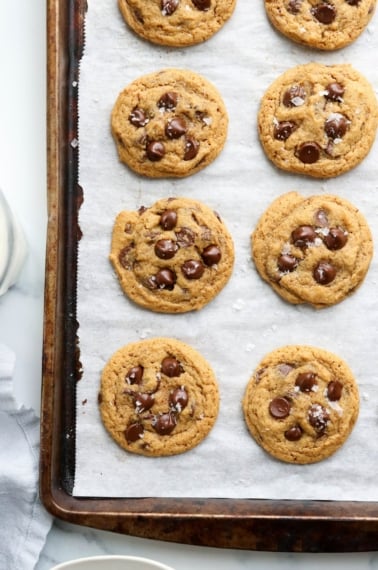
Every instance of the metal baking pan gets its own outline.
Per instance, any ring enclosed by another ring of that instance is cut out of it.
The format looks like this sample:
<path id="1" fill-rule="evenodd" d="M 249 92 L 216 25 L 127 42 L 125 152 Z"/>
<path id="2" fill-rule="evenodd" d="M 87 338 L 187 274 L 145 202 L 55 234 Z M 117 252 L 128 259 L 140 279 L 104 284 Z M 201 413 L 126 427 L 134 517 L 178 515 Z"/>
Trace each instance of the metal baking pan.
<path id="1" fill-rule="evenodd" d="M 45 305 L 41 426 L 40 490 L 43 504 L 54 516 L 73 523 L 135 536 L 196 545 L 266 551 L 335 552 L 375 550 L 378 544 L 378 504 L 373 502 L 313 501 L 250 499 L 145 498 L 75 498 L 72 494 L 75 465 L 75 387 L 81 376 L 78 342 L 79 328 L 76 318 L 76 296 L 77 246 L 81 236 L 77 216 L 84 195 L 78 181 L 77 87 L 79 80 L 79 64 L 83 49 L 86 0 L 48 0 L 47 30 L 48 38 L 48 118 L 48 222 Z"/>

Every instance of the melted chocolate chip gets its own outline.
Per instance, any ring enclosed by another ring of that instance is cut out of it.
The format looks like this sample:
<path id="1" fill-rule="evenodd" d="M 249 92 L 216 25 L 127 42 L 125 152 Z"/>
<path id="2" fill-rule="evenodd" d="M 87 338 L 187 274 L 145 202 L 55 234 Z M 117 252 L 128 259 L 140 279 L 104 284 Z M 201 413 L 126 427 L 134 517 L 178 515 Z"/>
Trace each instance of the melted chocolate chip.
<path id="1" fill-rule="evenodd" d="M 140 423 L 136 422 L 131 424 L 126 428 L 125 433 L 125 437 L 128 443 L 132 443 L 143 437 L 144 431 L 143 425 Z"/>
<path id="2" fill-rule="evenodd" d="M 298 265 L 299 262 L 297 258 L 289 254 L 283 254 L 278 258 L 277 263 L 278 268 L 282 273 L 290 272 L 294 271 Z"/>
<path id="3" fill-rule="evenodd" d="M 177 387 L 170 393 L 169 398 L 169 404 L 175 411 L 179 413 L 187 406 L 188 402 L 188 394 L 184 387 Z"/>
<path id="4" fill-rule="evenodd" d="M 177 222 L 177 215 L 176 211 L 167 209 L 161 214 L 160 221 L 160 226 L 165 230 L 171 230 L 176 226 Z"/>
<path id="5" fill-rule="evenodd" d="M 178 94 L 175 92 L 167 92 L 161 96 L 157 103 L 158 107 L 163 109 L 166 110 L 172 110 L 176 108 L 178 100 Z"/>
<path id="6" fill-rule="evenodd" d="M 289 0 L 289 1 L 286 7 L 288 12 L 292 14 L 298 14 L 301 8 L 302 2 L 304 0 Z"/>
<path id="7" fill-rule="evenodd" d="M 319 433 L 324 432 L 327 426 L 327 423 L 329 419 L 329 415 L 327 411 L 324 407 L 319 404 L 313 404 L 308 411 L 308 419 L 311 426 Z"/>
<path id="8" fill-rule="evenodd" d="M 282 397 L 277 397 L 270 401 L 269 407 L 269 411 L 272 417 L 276 419 L 281 419 L 285 418 L 289 415 L 291 407 L 290 402 L 286 398 Z"/>
<path id="9" fill-rule="evenodd" d="M 349 120 L 343 115 L 338 113 L 334 113 L 328 117 L 325 123 L 324 129 L 328 137 L 334 139 L 338 139 L 342 138 L 345 134 L 347 130 L 349 125 Z"/>
<path id="10" fill-rule="evenodd" d="M 166 136 L 171 139 L 177 139 L 184 135 L 187 131 L 187 127 L 186 123 L 184 119 L 180 117 L 174 117 L 167 122 L 165 129 Z"/>
<path id="11" fill-rule="evenodd" d="M 274 125 L 274 139 L 284 141 L 288 139 L 293 132 L 297 129 L 297 125 L 294 122 L 290 121 L 282 121 Z"/>
<path id="12" fill-rule="evenodd" d="M 153 280 L 157 287 L 157 288 L 162 289 L 172 290 L 177 280 L 176 275 L 173 271 L 168 268 L 163 268 L 157 272 L 155 276 L 153 276 Z"/>
<path id="13" fill-rule="evenodd" d="M 155 401 L 154 396 L 148 393 L 138 393 L 134 395 L 134 403 L 136 410 L 137 413 L 142 413 L 150 409 L 153 405 Z"/>
<path id="14" fill-rule="evenodd" d="M 310 164 L 314 163 L 318 161 L 320 157 L 320 149 L 319 145 L 315 142 L 309 141 L 303 143 L 297 148 L 296 153 L 297 158 L 305 164 Z"/>
<path id="15" fill-rule="evenodd" d="M 284 435 L 287 440 L 292 442 L 297 441 L 302 437 L 303 432 L 300 426 L 298 425 L 294 425 L 284 432 Z"/>
<path id="16" fill-rule="evenodd" d="M 154 417 L 152 422 L 152 426 L 156 432 L 160 435 L 169 435 L 177 425 L 177 421 L 176 416 L 172 413 L 164 413 Z"/>
<path id="17" fill-rule="evenodd" d="M 317 235 L 313 227 L 306 225 L 302 225 L 297 228 L 292 232 L 291 236 L 293 243 L 296 247 L 303 248 L 307 247 L 309 243 L 313 243 L 316 239 Z"/>
<path id="18" fill-rule="evenodd" d="M 188 137 L 186 140 L 185 144 L 184 159 L 186 161 L 194 159 L 197 155 L 199 150 L 200 145 L 198 141 L 192 137 Z"/>
<path id="19" fill-rule="evenodd" d="M 163 16 L 169 16 L 173 14 L 176 10 L 179 4 L 179 0 L 161 0 L 161 11 Z"/>
<path id="20" fill-rule="evenodd" d="M 180 376 L 180 374 L 184 371 L 182 366 L 181 364 L 175 357 L 171 356 L 166 356 L 163 360 L 161 364 L 161 372 L 167 376 L 171 378 Z"/>
<path id="21" fill-rule="evenodd" d="M 328 220 L 327 213 L 322 208 L 315 213 L 314 218 L 315 222 L 321 227 L 326 227 L 328 224 Z"/>
<path id="22" fill-rule="evenodd" d="M 340 400 L 342 393 L 343 387 L 342 383 L 336 380 L 335 381 L 331 381 L 328 385 L 327 390 L 327 396 L 330 401 L 336 401 Z"/>
<path id="23" fill-rule="evenodd" d="M 143 110 L 137 107 L 135 107 L 131 112 L 129 116 L 129 122 L 135 126 L 139 128 L 144 126 L 148 123 L 149 119 L 148 118 Z"/>
<path id="24" fill-rule="evenodd" d="M 346 0 L 347 4 L 351 5 L 352 6 L 357 6 L 360 2 L 362 0 Z"/>
<path id="25" fill-rule="evenodd" d="M 127 270 L 131 270 L 133 266 L 135 259 L 134 249 L 134 245 L 129 245 L 125 247 L 119 252 L 118 258 L 119 262 L 123 268 Z"/>
<path id="26" fill-rule="evenodd" d="M 316 282 L 321 285 L 326 285 L 332 282 L 335 278 L 337 273 L 335 268 L 332 264 L 328 262 L 322 261 L 316 266 L 313 272 L 313 276 Z"/>
<path id="27" fill-rule="evenodd" d="M 206 265 L 210 267 L 214 265 L 218 264 L 222 256 L 221 251 L 218 246 L 212 244 L 208 246 L 202 251 L 202 252 L 201 256 L 203 261 Z"/>
<path id="28" fill-rule="evenodd" d="M 172 259 L 178 250 L 178 246 L 176 242 L 170 239 L 161 239 L 156 242 L 154 249 L 156 256 L 162 259 Z"/>
<path id="29" fill-rule="evenodd" d="M 279 372 L 282 376 L 287 376 L 294 368 L 294 366 L 290 364 L 286 363 L 282 363 L 278 365 L 277 368 Z"/>
<path id="30" fill-rule="evenodd" d="M 192 2 L 198 10 L 202 11 L 206 11 L 210 9 L 211 5 L 211 0 L 192 0 Z"/>
<path id="31" fill-rule="evenodd" d="M 311 10 L 312 15 L 321 23 L 325 25 L 329 25 L 335 20 L 337 13 L 336 7 L 327 2 L 323 2 L 314 6 Z"/>
<path id="32" fill-rule="evenodd" d="M 205 268 L 201 261 L 197 260 L 188 260 L 182 265 L 181 269 L 183 274 L 187 279 L 192 280 L 200 279 L 202 277 Z"/>
<path id="33" fill-rule="evenodd" d="M 332 82 L 326 86 L 325 98 L 328 100 L 336 102 L 341 102 L 345 91 L 344 87 L 339 83 L 337 82 Z"/>
<path id="34" fill-rule="evenodd" d="M 316 376 L 314 373 L 310 372 L 303 372 L 298 375 L 296 379 L 295 385 L 303 392 L 310 392 L 317 383 L 316 380 Z"/>
<path id="35" fill-rule="evenodd" d="M 175 232 L 176 237 L 179 247 L 184 248 L 192 246 L 195 242 L 195 238 L 196 236 L 194 232 L 189 228 L 185 227 L 182 227 L 179 231 Z"/>
<path id="36" fill-rule="evenodd" d="M 306 97 L 306 91 L 302 85 L 294 85 L 285 91 L 283 98 L 283 104 L 287 107 L 297 107 L 303 105 L 305 101 Z"/>
<path id="37" fill-rule="evenodd" d="M 164 157 L 165 153 L 165 148 L 163 143 L 159 141 L 150 141 L 147 145 L 146 149 L 146 153 L 147 157 L 149 160 L 154 162 L 159 161 Z"/>
<path id="38" fill-rule="evenodd" d="M 142 380 L 143 376 L 144 369 L 142 365 L 138 365 L 136 366 L 131 368 L 126 374 L 125 379 L 127 383 L 131 385 L 136 384 L 140 384 Z"/>
<path id="39" fill-rule="evenodd" d="M 338 250 L 343 248 L 347 242 L 348 237 L 346 232 L 345 232 L 340 228 L 330 228 L 329 232 L 324 238 L 324 242 L 329 250 Z"/>

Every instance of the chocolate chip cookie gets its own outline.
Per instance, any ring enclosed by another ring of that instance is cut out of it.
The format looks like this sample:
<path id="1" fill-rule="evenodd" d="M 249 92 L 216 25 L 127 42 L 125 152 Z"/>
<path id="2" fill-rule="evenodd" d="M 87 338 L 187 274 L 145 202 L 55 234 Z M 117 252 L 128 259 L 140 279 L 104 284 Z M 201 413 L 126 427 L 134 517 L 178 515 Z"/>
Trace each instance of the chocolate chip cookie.
<path id="1" fill-rule="evenodd" d="M 316 63 L 309 63 L 292 68 L 280 76 L 268 89 L 263 97 L 258 115 L 259 135 L 264 150 L 269 159 L 278 167 L 286 171 L 303 174 L 318 178 L 329 178 L 345 173 L 360 163 L 369 152 L 375 139 L 378 120 L 378 107 L 374 92 L 368 81 L 357 71 L 347 64 L 329 66 Z"/>
<path id="2" fill-rule="evenodd" d="M 113 109 L 111 119 L 112 131 L 120 159 L 137 173 L 152 178 L 183 177 L 193 174 L 207 166 L 219 155 L 226 141 L 228 125 L 228 115 L 222 99 L 215 87 L 203 77 L 188 70 L 168 69 L 146 75 L 135 80 L 120 93 Z"/>
<path id="3" fill-rule="evenodd" d="M 141 306 L 157 312 L 172 313 L 182 313 L 201 308 L 214 298 L 226 284 L 231 275 L 234 261 L 234 251 L 232 238 L 218 214 L 199 201 L 183 198 L 169 198 L 160 200 L 149 208 L 141 207 L 138 212 L 121 211 L 114 224 L 110 258 L 119 279 L 122 288 L 128 297 Z"/>
<path id="4" fill-rule="evenodd" d="M 354 292 L 364 279 L 369 267 L 373 252 L 373 244 L 371 232 L 364 217 L 358 209 L 345 199 L 330 195 L 317 195 L 306 198 L 295 192 L 289 192 L 276 199 L 261 217 L 251 237 L 252 255 L 256 267 L 260 275 L 281 297 L 293 304 L 307 303 L 319 309 L 338 303 Z"/>
<path id="5" fill-rule="evenodd" d="M 323 50 L 332 50 L 341 48 L 353 42 L 364 31 L 374 12 L 376 0 L 265 0 L 265 6 L 267 14 L 271 22 L 282 34 L 299 43 Z"/>
<path id="6" fill-rule="evenodd" d="M 217 382 L 211 367 L 203 357 L 191 347 L 179 341 L 168 338 L 156 338 L 128 344 L 112 355 L 102 372 L 99 402 L 102 421 L 112 437 L 122 448 L 133 453 L 148 456 L 167 456 L 185 452 L 196 446 L 208 435 L 216 420 L 219 407 L 219 395 Z"/>
<path id="7" fill-rule="evenodd" d="M 309 346 L 292 345 L 280 348 L 266 355 L 255 371 L 247 386 L 243 401 L 243 408 L 246 424 L 255 441 L 271 455 L 285 462 L 303 464 L 318 462 L 328 457 L 338 450 L 348 437 L 357 419 L 359 411 L 359 398 L 358 389 L 352 373 L 346 363 L 337 356 L 327 351 Z"/>
<path id="8" fill-rule="evenodd" d="M 132 30 L 145 39 L 156 44 L 175 47 L 183 47 L 197 44 L 207 40 L 220 30 L 231 16 L 235 8 L 236 0 L 118 0 L 118 4 L 123 17 Z"/>

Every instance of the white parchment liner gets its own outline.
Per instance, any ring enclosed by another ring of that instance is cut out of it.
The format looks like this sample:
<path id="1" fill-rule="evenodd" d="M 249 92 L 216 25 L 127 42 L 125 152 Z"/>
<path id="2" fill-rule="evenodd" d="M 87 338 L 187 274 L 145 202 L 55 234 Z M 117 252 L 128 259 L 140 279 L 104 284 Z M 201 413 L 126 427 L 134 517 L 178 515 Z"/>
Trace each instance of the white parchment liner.
<path id="1" fill-rule="evenodd" d="M 274 197 L 294 189 L 306 196 L 317 193 L 334 193 L 351 201 L 364 212 L 378 244 L 378 142 L 360 166 L 343 176 L 325 182 L 278 172 L 264 155 L 257 138 L 256 118 L 260 97 L 275 78 L 291 66 L 312 61 L 327 63 L 350 63 L 378 87 L 378 31 L 376 14 L 366 32 L 350 47 L 329 54 L 300 47 L 281 36 L 269 25 L 262 1 L 239 0 L 233 17 L 217 35 L 201 45 L 183 49 L 160 48 L 138 38 L 124 25 L 115 0 L 106 3 L 92 0 L 89 4 L 86 26 L 86 46 L 80 75 L 80 183 L 84 190 L 84 203 L 79 214 L 83 237 L 80 243 L 78 290 L 78 311 L 81 357 L 84 373 L 78 385 L 77 408 L 75 496 L 128 497 L 149 496 L 244 497 L 292 499 L 378 500 L 376 477 L 378 457 L 378 344 L 377 263 L 375 257 L 363 286 L 354 295 L 337 306 L 320 311 L 286 304 L 259 278 L 250 259 L 249 237 L 258 219 Z M 221 403 L 218 421 L 207 439 L 190 453 L 168 458 L 146 458 L 132 455 L 119 448 L 105 431 L 100 419 L 97 400 L 101 370 L 112 353 L 129 342 L 156 336 L 172 336 L 188 343 L 201 352 L 214 369 L 220 385 Z M 229 284 L 213 302 L 196 314 L 162 315 L 139 309 L 124 296 L 108 260 L 112 225 L 118 211 L 148 206 L 164 196 L 184 196 L 201 200 L 221 214 L 233 236 L 236 250 L 235 270 Z M 252 371 L 267 352 L 285 344 L 309 344 L 333 351 L 348 362 L 359 384 L 361 397 L 360 417 L 351 436 L 343 448 L 328 460 L 309 466 L 288 465 L 272 459 L 255 444 L 246 431 L 241 411 L 241 400 Z M 137 177 L 119 162 L 110 130 L 110 114 L 118 93 L 136 77 L 166 67 L 187 68 L 204 75 L 218 87 L 228 109 L 230 121 L 227 145 L 216 161 L 200 173 L 182 180 L 150 180 Z"/>

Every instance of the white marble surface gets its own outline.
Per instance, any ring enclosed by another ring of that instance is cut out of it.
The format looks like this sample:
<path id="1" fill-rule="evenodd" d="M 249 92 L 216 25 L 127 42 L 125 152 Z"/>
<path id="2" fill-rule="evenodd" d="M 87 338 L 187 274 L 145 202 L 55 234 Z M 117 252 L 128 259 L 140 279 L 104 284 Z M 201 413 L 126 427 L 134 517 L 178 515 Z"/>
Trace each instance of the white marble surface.
<path id="1" fill-rule="evenodd" d="M 45 2 L 41 0 L 20 0 L 16 2 L 0 0 L 0 65 L 2 81 L 0 92 L 0 186 L 23 227 L 29 244 L 29 255 L 18 285 L 0 299 L 0 341 L 7 344 L 16 352 L 15 394 L 19 403 L 33 407 L 38 413 L 40 404 L 44 261 L 46 220 L 45 110 L 45 60 L 46 54 L 45 31 Z M 37 565 L 36 570 L 49 570 L 54 564 L 79 557 L 104 554 L 127 554 L 154 558 L 178 570 L 190 570 L 194 567 L 209 570 L 240 570 L 253 567 L 270 570 L 299 569 L 314 570 L 321 566 L 331 570 L 364 570 L 378 568 L 378 553 L 324 555 L 304 554 L 266 553 L 201 548 L 155 542 L 86 529 L 59 521 L 55 521 Z"/>

